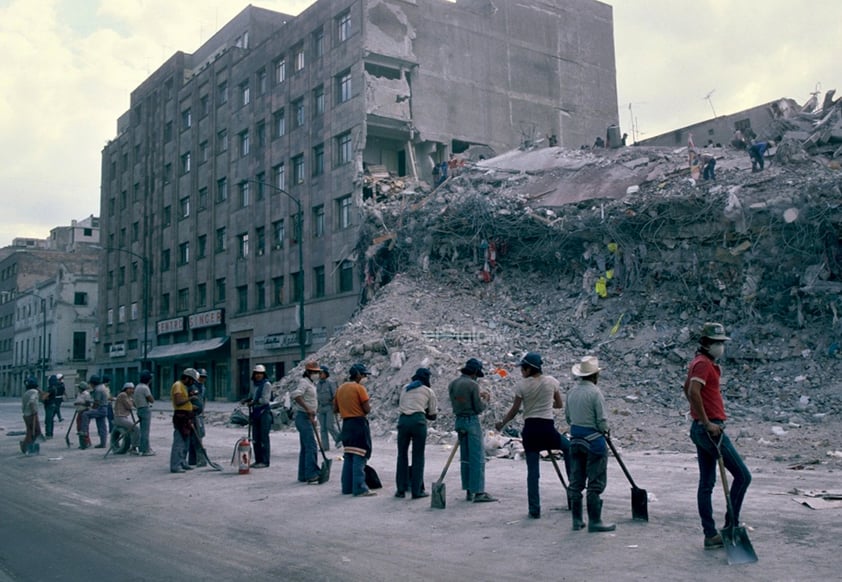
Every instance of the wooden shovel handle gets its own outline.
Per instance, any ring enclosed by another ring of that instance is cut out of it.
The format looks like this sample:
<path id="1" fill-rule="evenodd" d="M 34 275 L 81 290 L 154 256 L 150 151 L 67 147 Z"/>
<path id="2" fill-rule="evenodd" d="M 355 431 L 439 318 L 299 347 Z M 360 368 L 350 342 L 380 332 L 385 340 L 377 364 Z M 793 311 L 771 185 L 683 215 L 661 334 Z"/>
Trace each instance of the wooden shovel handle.
<path id="1" fill-rule="evenodd" d="M 444 479 L 446 474 L 459 446 L 459 440 L 457 436 L 457 441 L 453 447 L 446 463 L 439 478 L 438 482 L 442 482 Z"/>

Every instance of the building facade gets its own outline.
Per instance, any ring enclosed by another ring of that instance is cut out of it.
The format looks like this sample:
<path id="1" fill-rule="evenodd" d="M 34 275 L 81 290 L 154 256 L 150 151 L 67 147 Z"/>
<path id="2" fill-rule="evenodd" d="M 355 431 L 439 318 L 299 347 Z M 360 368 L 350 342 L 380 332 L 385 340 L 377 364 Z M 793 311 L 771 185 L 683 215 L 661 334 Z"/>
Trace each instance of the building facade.
<path id="1" fill-rule="evenodd" d="M 99 231 L 98 218 L 93 216 L 80 221 L 73 221 L 70 227 L 55 227 L 48 239 L 15 238 L 11 245 L 0 250 L 0 395 L 13 396 L 22 394 L 25 376 L 34 375 L 41 381 L 41 373 L 64 373 L 70 393 L 77 379 L 81 379 L 93 369 L 98 295 L 100 252 L 94 244 L 98 241 Z"/>
<path id="2" fill-rule="evenodd" d="M 691 136 L 696 147 L 729 145 L 738 129 L 746 138 L 770 139 L 776 138 L 780 128 L 778 121 L 792 111 L 797 111 L 801 108 L 794 100 L 784 98 L 731 114 L 719 116 L 640 141 L 639 145 L 679 147 L 686 146 Z"/>
<path id="3" fill-rule="evenodd" d="M 186 366 L 207 368 L 211 398 L 235 400 L 245 394 L 252 365 L 262 362 L 276 379 L 329 339 L 359 305 L 365 274 L 357 248 L 366 169 L 377 165 L 396 175 L 431 181 L 435 165 L 475 145 L 499 152 L 550 134 L 561 144 L 576 147 L 618 120 L 611 7 L 593 0 L 494 2 L 483 0 L 319 0 L 297 17 L 249 6 L 192 54 L 177 52 L 131 94 L 130 108 L 118 121 L 118 134 L 102 151 L 102 268 L 98 360 L 101 370 L 115 380 L 134 379 L 143 365 L 153 370 L 156 390 L 165 390 Z"/>

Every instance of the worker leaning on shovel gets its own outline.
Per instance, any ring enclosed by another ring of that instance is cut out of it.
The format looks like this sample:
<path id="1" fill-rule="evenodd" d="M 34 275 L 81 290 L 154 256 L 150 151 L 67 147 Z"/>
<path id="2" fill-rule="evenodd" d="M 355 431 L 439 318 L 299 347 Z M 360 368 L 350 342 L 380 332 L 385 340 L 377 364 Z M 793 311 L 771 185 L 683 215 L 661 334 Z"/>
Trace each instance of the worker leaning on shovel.
<path id="1" fill-rule="evenodd" d="M 712 503 L 712 492 L 716 482 L 716 469 L 720 453 L 726 468 L 733 476 L 733 483 L 729 493 L 734 515 L 725 514 L 725 528 L 739 524 L 739 513 L 748 487 L 751 481 L 751 474 L 723 429 L 726 416 L 720 386 L 721 367 L 714 362 L 723 357 L 725 342 L 731 339 L 725 334 L 725 327 L 720 323 L 704 323 L 702 330 L 699 348 L 689 367 L 687 378 L 684 385 L 684 392 L 690 404 L 690 410 L 693 420 L 690 431 L 690 438 L 696 446 L 700 473 L 697 497 L 698 509 L 704 534 L 704 549 L 714 549 L 723 547 L 723 541 L 715 526 Z"/>

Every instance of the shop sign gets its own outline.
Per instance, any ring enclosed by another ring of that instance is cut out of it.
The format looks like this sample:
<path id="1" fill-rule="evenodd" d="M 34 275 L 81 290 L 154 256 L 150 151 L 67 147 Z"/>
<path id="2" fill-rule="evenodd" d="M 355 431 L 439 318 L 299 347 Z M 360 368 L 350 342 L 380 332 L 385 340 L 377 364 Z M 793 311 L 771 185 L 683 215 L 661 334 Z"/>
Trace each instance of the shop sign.
<path id="1" fill-rule="evenodd" d="M 195 329 L 215 326 L 223 324 L 224 320 L 224 310 L 222 309 L 213 310 L 190 315 L 188 324 L 190 329 Z"/>

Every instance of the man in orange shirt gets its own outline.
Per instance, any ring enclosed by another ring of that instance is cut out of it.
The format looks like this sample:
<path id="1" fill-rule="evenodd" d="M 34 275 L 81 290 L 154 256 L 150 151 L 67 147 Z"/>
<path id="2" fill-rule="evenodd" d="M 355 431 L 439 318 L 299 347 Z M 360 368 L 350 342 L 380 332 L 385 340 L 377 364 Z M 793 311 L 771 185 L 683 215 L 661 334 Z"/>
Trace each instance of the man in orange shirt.
<path id="1" fill-rule="evenodd" d="M 358 363 L 351 366 L 349 373 L 349 381 L 342 384 L 337 390 L 334 400 L 334 412 L 339 413 L 343 421 L 341 434 L 344 450 L 344 459 L 341 479 L 342 493 L 357 496 L 373 496 L 377 494 L 370 490 L 365 483 L 365 466 L 372 450 L 369 424 L 366 417 L 370 411 L 370 403 L 368 394 L 363 384 L 369 373 L 364 364 Z"/>

